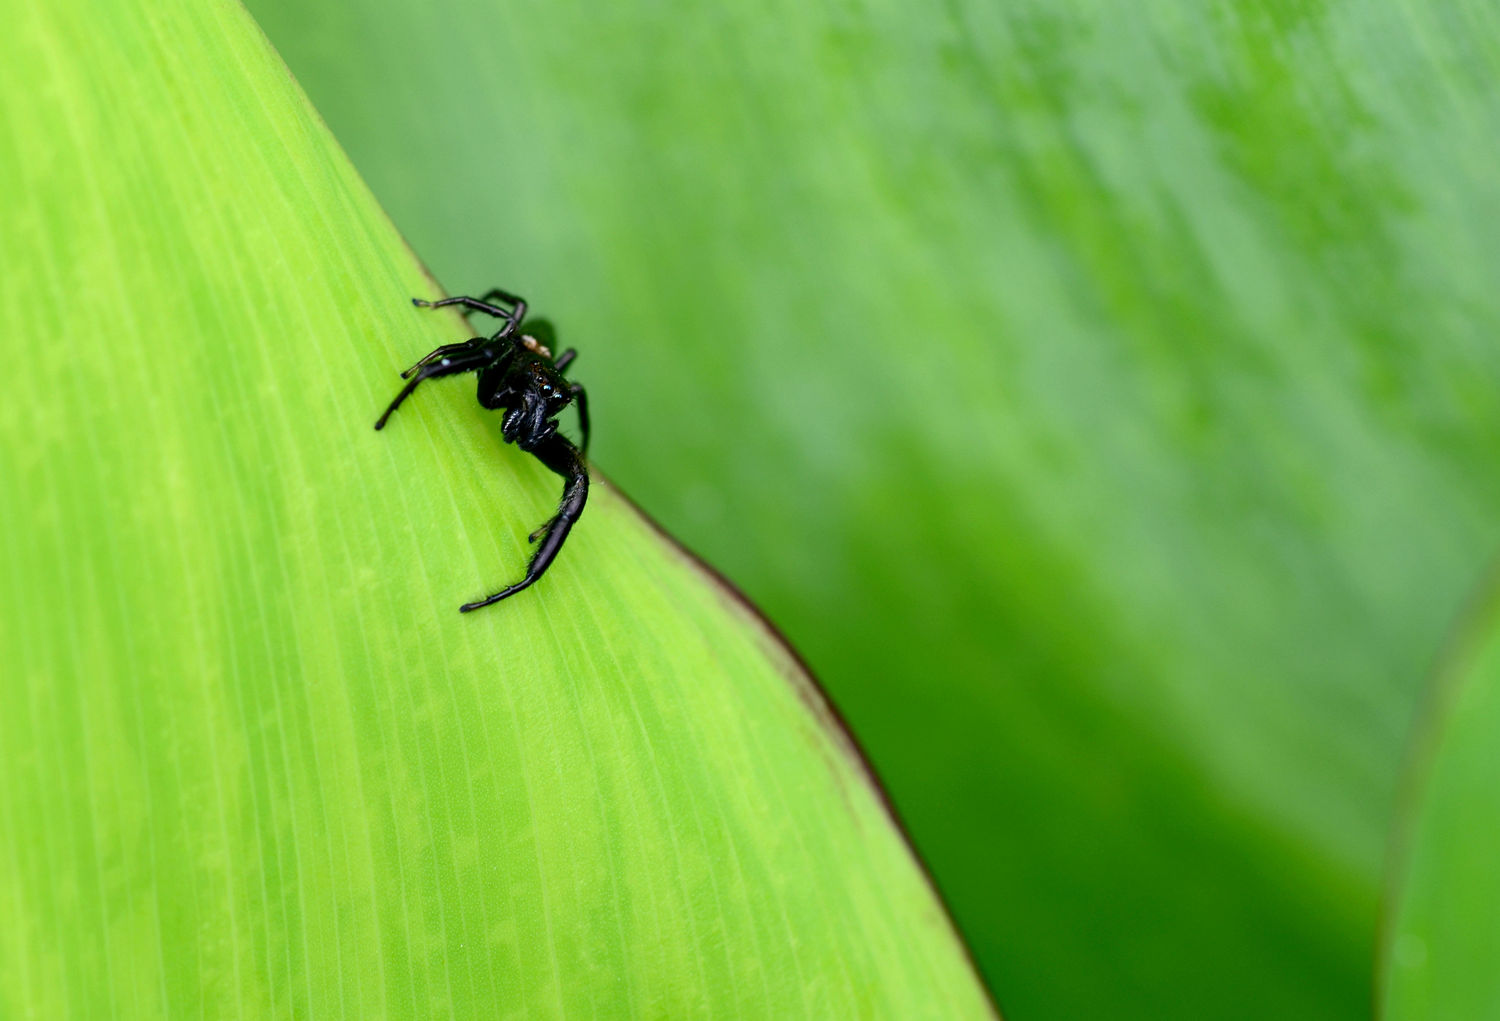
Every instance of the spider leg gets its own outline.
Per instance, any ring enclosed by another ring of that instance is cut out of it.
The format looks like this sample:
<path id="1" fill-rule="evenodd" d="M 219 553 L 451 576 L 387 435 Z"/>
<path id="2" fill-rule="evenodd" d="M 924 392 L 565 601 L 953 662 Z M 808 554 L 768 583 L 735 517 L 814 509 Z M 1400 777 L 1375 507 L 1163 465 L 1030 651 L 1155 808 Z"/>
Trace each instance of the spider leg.
<path id="1" fill-rule="evenodd" d="M 477 347 L 455 357 L 444 357 L 437 361 L 421 366 L 399 393 L 375 424 L 376 431 L 382 429 L 389 417 L 417 387 L 424 379 L 478 370 L 497 360 L 494 349 L 487 347 Z"/>
<path id="2" fill-rule="evenodd" d="M 571 528 L 582 513 L 587 497 L 589 482 L 588 470 L 578 449 L 561 435 L 554 434 L 531 451 L 547 468 L 567 480 L 557 514 L 540 530 L 541 542 L 531 558 L 525 577 L 520 581 L 492 595 L 460 607 L 460 612 L 469 612 L 502 600 L 532 585 L 545 573 L 559 552 Z"/>
<path id="3" fill-rule="evenodd" d="M 514 310 L 513 315 L 515 322 L 519 323 L 525 316 L 527 304 L 523 298 L 505 291 L 499 288 L 492 288 L 483 295 L 481 300 L 487 302 L 494 297 L 513 306 Z"/>
<path id="4" fill-rule="evenodd" d="M 419 307 L 438 308 L 454 305 L 463 306 L 462 314 L 466 316 L 477 311 L 507 321 L 499 335 L 510 335 L 524 319 L 527 305 L 524 299 L 495 287 L 478 299 L 468 296 L 455 296 L 433 302 L 412 298 L 413 304 Z M 513 306 L 512 310 L 507 310 L 490 302 L 490 298 L 496 298 Z"/>
<path id="5" fill-rule="evenodd" d="M 406 379 L 419 370 L 423 365 L 438 359 L 462 354 L 476 346 L 481 346 L 488 342 L 488 338 L 476 337 L 464 342 L 442 345 L 422 357 L 409 368 L 401 373 L 401 378 Z"/>
<path id="6" fill-rule="evenodd" d="M 564 371 L 568 365 L 572 363 L 577 357 L 577 353 L 575 349 L 569 348 L 559 354 L 554 360 L 554 367 L 560 372 Z"/>
<path id="7" fill-rule="evenodd" d="M 466 296 L 456 296 L 434 301 L 428 301 L 416 298 L 411 299 L 414 306 L 426 308 L 439 308 L 454 305 L 464 306 L 462 314 L 466 316 L 477 311 L 497 318 L 508 319 L 512 317 L 512 312 L 482 300 Z"/>
<path id="8" fill-rule="evenodd" d="M 590 438 L 590 422 L 585 388 L 580 383 L 573 383 L 570 387 L 577 409 L 580 429 L 582 438 L 580 450 L 583 455 L 587 454 Z"/>

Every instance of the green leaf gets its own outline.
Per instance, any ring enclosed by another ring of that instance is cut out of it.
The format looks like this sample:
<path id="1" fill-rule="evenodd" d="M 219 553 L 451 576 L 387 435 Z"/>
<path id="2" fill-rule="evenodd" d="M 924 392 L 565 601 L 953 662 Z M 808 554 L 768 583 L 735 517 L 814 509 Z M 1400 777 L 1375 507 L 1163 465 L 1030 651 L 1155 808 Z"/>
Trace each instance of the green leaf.
<path id="1" fill-rule="evenodd" d="M 501 439 L 467 385 L 428 383 L 380 435 L 370 428 L 406 364 L 435 344 L 467 335 L 457 317 L 413 310 L 407 297 L 436 293 L 243 10 L 235 3 L 47 0 L 14 11 L 0 44 L 0 321 L 11 382 L 0 423 L 0 1017 L 58 1017 L 985 1016 L 990 1010 L 949 923 L 842 731 L 794 658 L 743 605 L 658 534 L 602 479 L 556 567 L 527 594 L 471 616 L 456 607 L 521 572 L 529 533 L 556 505 L 559 481 Z"/>
<path id="2" fill-rule="evenodd" d="M 1494 81 L 1500 38 L 1482 5 L 1446 3 L 1095 3 L 1078 0 L 707 4 L 250 0 L 269 33 L 424 259 L 455 289 L 514 286 L 559 320 L 596 404 L 597 454 L 629 492 L 752 593 L 808 656 L 870 751 L 1005 1007 L 1021 1018 L 1351 1018 L 1369 1016 L 1380 875 L 1403 745 L 1426 668 L 1500 533 L 1499 429 L 1500 151 Z"/>
<path id="3" fill-rule="evenodd" d="M 1500 860 L 1500 590 L 1492 582 L 1489 594 L 1459 637 L 1445 669 L 1434 683 L 1428 720 L 1415 751 L 1407 806 L 1388 882 L 1387 917 L 1382 935 L 1380 988 L 1384 998 L 1381 1016 L 1389 1021 L 1460 1018 L 1478 1020 L 1500 1018 L 1500 874 L 1495 864 Z"/>

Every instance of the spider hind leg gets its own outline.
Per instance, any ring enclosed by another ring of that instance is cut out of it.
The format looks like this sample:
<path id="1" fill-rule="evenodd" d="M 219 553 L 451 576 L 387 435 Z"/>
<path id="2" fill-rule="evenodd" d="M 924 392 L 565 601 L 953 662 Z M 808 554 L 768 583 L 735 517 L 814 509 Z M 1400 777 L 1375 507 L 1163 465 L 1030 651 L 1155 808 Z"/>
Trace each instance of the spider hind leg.
<path id="1" fill-rule="evenodd" d="M 587 497 L 589 482 L 588 470 L 578 449 L 564 437 L 555 434 L 531 452 L 548 468 L 566 480 L 557 514 L 532 535 L 532 542 L 540 540 L 523 579 L 492 595 L 459 607 L 461 612 L 469 612 L 500 601 L 534 584 L 552 564 L 574 524 L 582 513 Z"/>

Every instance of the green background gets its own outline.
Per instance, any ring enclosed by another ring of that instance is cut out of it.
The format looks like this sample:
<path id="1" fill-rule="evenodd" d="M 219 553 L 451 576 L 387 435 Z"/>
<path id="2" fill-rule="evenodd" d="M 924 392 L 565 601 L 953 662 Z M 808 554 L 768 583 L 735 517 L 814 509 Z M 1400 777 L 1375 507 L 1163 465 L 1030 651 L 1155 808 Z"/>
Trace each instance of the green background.
<path id="1" fill-rule="evenodd" d="M 1369 1014 L 1383 860 L 1405 744 L 1426 673 L 1500 534 L 1497 456 L 1500 209 L 1497 16 L 1477 3 L 1067 2 L 596 4 L 451 0 L 312 5 L 255 0 L 249 5 L 415 250 L 452 293 L 511 286 L 558 322 L 595 401 L 597 463 L 667 526 L 742 585 L 803 650 L 867 746 L 1007 1012 L 1016 1017 L 1355 1017 Z"/>

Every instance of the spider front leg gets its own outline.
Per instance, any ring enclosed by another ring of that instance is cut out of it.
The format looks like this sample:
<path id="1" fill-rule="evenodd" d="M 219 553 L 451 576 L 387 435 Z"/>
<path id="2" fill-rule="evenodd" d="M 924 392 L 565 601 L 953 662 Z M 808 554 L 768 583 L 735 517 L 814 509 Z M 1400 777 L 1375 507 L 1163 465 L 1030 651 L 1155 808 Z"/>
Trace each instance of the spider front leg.
<path id="1" fill-rule="evenodd" d="M 425 365 L 443 358 L 464 354 L 478 346 L 488 343 L 488 338 L 478 337 L 464 342 L 442 345 L 422 357 L 410 367 L 400 374 L 403 379 L 409 378 Z"/>
<path id="2" fill-rule="evenodd" d="M 463 305 L 463 315 L 468 316 L 471 312 L 479 311 L 494 317 L 509 320 L 503 332 L 507 334 L 514 330 L 525 317 L 527 305 L 524 299 L 498 288 L 493 288 L 478 299 L 468 296 L 454 296 L 434 302 L 413 298 L 412 303 L 418 307 L 439 308 L 454 305 Z M 490 298 L 496 298 L 513 306 L 509 311 L 490 303 Z"/>
<path id="3" fill-rule="evenodd" d="M 460 606 L 460 612 L 469 612 L 502 600 L 532 585 L 544 574 L 558 554 L 571 528 L 583 511 L 587 497 L 589 482 L 588 470 L 578 449 L 562 435 L 554 434 L 531 451 L 547 468 L 567 480 L 557 514 L 532 537 L 535 542 L 539 533 L 541 540 L 529 563 L 525 577 L 520 581 L 486 598 Z"/>
<path id="4" fill-rule="evenodd" d="M 586 456 L 589 444 L 590 426 L 586 392 L 582 384 L 572 383 L 569 388 L 577 408 L 582 441 L 580 447 L 582 453 Z M 575 349 L 570 348 L 561 352 L 554 360 L 554 366 L 559 372 L 563 372 L 578 357 Z"/>
<path id="5" fill-rule="evenodd" d="M 465 344 L 444 346 L 459 349 L 453 353 L 407 371 L 415 373 L 375 424 L 375 430 L 381 430 L 391 415 L 417 387 L 425 379 L 478 370 L 493 364 L 503 356 L 484 338 L 477 338 Z M 444 349 L 439 348 L 433 355 L 439 355 Z M 403 373 L 403 378 L 409 373 Z"/>
<path id="6" fill-rule="evenodd" d="M 569 387 L 576 405 L 582 441 L 581 446 L 581 453 L 586 456 L 588 450 L 590 438 L 590 422 L 585 388 L 580 384 L 574 383 Z"/>

